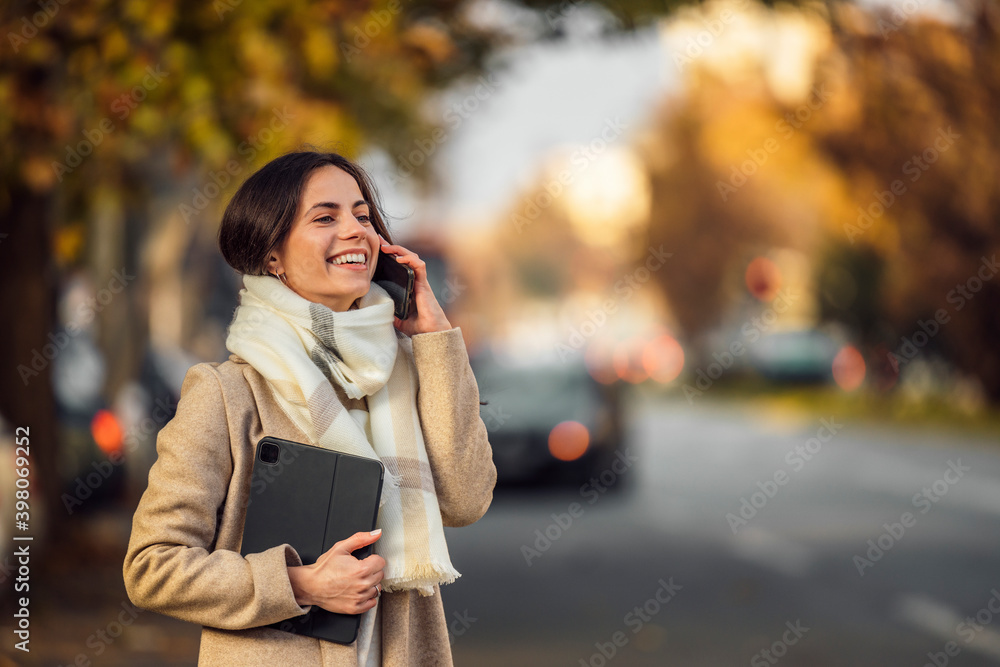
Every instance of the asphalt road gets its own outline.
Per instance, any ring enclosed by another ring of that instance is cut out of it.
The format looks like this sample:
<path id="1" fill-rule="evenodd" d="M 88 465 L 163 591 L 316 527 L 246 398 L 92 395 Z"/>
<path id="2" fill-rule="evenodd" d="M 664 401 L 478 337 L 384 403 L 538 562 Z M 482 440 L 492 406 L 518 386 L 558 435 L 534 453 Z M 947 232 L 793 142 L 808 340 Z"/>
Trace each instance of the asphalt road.
<path id="1" fill-rule="evenodd" d="M 458 667 L 651 665 L 960 666 L 1000 664 L 1000 442 L 919 428 L 878 428 L 849 423 L 831 413 L 824 422 L 742 409 L 738 405 L 698 404 L 649 398 L 635 402 L 619 463 L 586 488 L 498 493 L 488 514 L 473 526 L 447 530 L 452 559 L 463 577 L 442 590 Z M 0 650 L 0 664 L 54 665 L 81 664 L 163 667 L 196 663 L 199 626 L 143 611 L 124 630 L 115 624 L 127 602 L 120 573 L 131 508 L 79 520 L 67 557 L 31 574 L 39 587 L 33 599 L 33 648 L 30 658 Z"/>
<path id="2" fill-rule="evenodd" d="M 488 514 L 473 526 L 447 530 L 452 559 L 463 577 L 443 590 L 457 665 L 725 665 L 966 666 L 1000 664 L 1000 444 L 993 439 L 919 428 L 877 427 L 847 423 L 833 414 L 811 420 L 708 403 L 694 406 L 661 398 L 639 401 L 631 416 L 624 461 L 595 485 L 569 490 L 498 493 Z"/>

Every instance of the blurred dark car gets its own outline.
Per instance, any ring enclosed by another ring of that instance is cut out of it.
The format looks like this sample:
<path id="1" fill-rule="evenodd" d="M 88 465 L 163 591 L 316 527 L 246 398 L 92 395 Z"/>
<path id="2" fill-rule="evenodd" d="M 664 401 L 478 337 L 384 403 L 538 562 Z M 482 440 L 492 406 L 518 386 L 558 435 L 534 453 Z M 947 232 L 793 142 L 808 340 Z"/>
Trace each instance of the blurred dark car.
<path id="1" fill-rule="evenodd" d="M 515 364 L 484 353 L 470 359 L 480 390 L 481 415 L 488 431 L 500 485 L 545 482 L 584 483 L 610 466 L 623 442 L 622 412 L 619 385 L 602 385 L 591 376 L 582 360 Z"/>
<path id="2" fill-rule="evenodd" d="M 814 329 L 775 332 L 764 336 L 749 348 L 749 363 L 762 376 L 774 382 L 785 383 L 820 384 L 832 381 L 832 370 L 833 362 L 841 346 L 825 333 Z"/>

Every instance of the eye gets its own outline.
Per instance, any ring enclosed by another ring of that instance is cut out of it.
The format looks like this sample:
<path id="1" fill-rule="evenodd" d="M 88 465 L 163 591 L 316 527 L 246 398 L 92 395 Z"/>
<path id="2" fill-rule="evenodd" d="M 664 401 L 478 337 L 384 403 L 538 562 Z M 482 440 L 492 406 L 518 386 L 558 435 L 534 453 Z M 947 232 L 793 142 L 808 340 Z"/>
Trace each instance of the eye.
<path id="1" fill-rule="evenodd" d="M 317 222 L 328 221 L 332 221 L 333 219 L 330 215 L 325 215 L 321 217 L 316 219 Z"/>
<path id="2" fill-rule="evenodd" d="M 357 217 L 358 220 L 363 222 L 366 224 L 371 224 L 371 220 L 370 216 L 366 215 L 362 215 Z"/>

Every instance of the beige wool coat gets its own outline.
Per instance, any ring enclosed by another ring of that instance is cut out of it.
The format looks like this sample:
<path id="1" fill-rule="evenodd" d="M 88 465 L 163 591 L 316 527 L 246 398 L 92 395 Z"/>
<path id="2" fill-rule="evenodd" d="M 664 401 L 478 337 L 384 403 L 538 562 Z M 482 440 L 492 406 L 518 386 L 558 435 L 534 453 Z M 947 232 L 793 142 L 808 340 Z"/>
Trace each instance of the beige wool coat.
<path id="1" fill-rule="evenodd" d="M 303 564 L 295 550 L 287 544 L 242 557 L 240 550 L 256 444 L 265 434 L 299 442 L 309 442 L 276 402 L 265 379 L 238 356 L 232 354 L 227 361 L 193 365 L 184 379 L 175 417 L 159 433 L 156 446 L 158 456 L 134 516 L 123 572 L 128 595 L 134 605 L 202 625 L 198 665 L 357 667 L 356 643 L 343 645 L 260 626 L 302 615 L 311 609 L 296 604 L 286 567 Z M 479 413 L 479 394 L 459 328 L 411 336 L 411 351 L 418 378 L 417 408 L 444 527 L 464 526 L 479 520 L 491 503 L 496 474 L 486 430 Z M 383 666 L 452 665 L 452 659 L 440 588 L 435 586 L 433 596 L 421 596 L 415 590 L 382 594 L 380 602 Z"/>

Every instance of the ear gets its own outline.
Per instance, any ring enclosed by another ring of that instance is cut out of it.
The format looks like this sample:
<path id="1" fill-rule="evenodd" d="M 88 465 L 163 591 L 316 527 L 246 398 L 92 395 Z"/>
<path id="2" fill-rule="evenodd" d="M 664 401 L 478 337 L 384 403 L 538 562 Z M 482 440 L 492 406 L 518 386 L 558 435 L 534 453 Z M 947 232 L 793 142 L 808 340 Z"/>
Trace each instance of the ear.
<path id="1" fill-rule="evenodd" d="M 277 256 L 278 255 L 272 253 L 267 265 L 267 271 L 272 274 L 277 275 L 284 273 L 283 263 L 281 261 Z"/>

